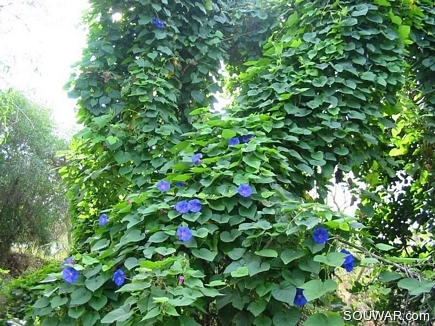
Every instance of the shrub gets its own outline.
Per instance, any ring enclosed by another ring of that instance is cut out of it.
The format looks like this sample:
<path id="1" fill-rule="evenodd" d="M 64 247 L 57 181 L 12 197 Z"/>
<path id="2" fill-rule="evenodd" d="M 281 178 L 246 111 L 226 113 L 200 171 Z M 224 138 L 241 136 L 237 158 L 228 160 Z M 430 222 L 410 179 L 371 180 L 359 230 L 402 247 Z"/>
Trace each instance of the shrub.
<path id="1" fill-rule="evenodd" d="M 41 297 L 41 293 L 37 290 L 40 286 L 40 282 L 45 278 L 48 273 L 51 273 L 58 269 L 59 263 L 57 262 L 53 262 L 36 271 L 12 280 L 3 286 L 0 290 L 0 304 L 2 308 L 0 311 L 0 321 L 5 321 L 13 318 L 24 319 L 27 311 L 35 301 Z"/>

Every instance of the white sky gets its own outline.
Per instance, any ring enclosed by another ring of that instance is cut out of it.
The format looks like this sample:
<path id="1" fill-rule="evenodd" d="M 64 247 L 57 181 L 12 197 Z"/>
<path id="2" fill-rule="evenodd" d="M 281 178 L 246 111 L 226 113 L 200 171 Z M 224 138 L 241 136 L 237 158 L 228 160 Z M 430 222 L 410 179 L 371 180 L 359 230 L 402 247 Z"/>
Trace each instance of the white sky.
<path id="1" fill-rule="evenodd" d="M 40 104 L 50 107 L 53 111 L 55 120 L 59 127 L 62 134 L 71 135 L 72 129 L 76 128 L 74 108 L 75 100 L 68 99 L 66 91 L 62 89 L 72 72 L 71 65 L 80 60 L 82 49 L 85 44 L 86 36 L 83 27 L 79 26 L 82 13 L 88 6 L 86 0 L 0 0 L 0 88 L 14 87 L 24 92 L 31 98 Z"/>

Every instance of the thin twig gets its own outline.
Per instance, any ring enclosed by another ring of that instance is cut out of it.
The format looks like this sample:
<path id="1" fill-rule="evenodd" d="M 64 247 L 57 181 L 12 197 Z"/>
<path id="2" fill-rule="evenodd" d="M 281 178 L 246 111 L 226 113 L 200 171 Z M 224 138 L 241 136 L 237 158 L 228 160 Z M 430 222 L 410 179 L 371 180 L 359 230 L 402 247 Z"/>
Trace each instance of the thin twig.
<path id="1" fill-rule="evenodd" d="M 30 123 L 33 129 L 35 129 L 35 128 L 31 120 L 30 119 L 20 107 L 15 104 L 13 104 L 15 108 L 21 112 L 27 119 Z"/>

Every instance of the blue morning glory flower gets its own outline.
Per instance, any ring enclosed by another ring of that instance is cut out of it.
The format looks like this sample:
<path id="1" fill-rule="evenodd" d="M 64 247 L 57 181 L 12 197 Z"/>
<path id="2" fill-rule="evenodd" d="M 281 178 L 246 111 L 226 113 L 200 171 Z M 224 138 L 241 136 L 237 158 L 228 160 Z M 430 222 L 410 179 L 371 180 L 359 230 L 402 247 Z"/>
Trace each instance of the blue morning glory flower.
<path id="1" fill-rule="evenodd" d="M 187 201 L 179 201 L 181 202 L 177 202 L 175 206 L 176 211 L 181 214 L 188 213 L 189 211 L 189 206 Z"/>
<path id="2" fill-rule="evenodd" d="M 75 268 L 71 267 L 67 267 L 63 269 L 62 276 L 65 282 L 72 284 L 72 283 L 76 282 L 79 276 L 79 274 L 77 270 Z"/>
<path id="3" fill-rule="evenodd" d="M 307 302 L 307 300 L 303 294 L 303 289 L 301 289 L 297 288 L 296 293 L 294 300 L 294 304 L 297 306 L 304 306 Z"/>
<path id="4" fill-rule="evenodd" d="M 236 145 L 240 144 L 240 142 L 239 138 L 235 137 L 233 138 L 231 138 L 228 142 L 229 145 Z"/>
<path id="5" fill-rule="evenodd" d="M 321 244 L 321 243 L 325 243 L 327 242 L 329 238 L 329 234 L 327 230 L 324 228 L 320 227 L 316 229 L 315 229 L 312 236 L 315 242 Z"/>
<path id="6" fill-rule="evenodd" d="M 192 233 L 190 229 L 188 227 L 184 226 L 179 226 L 176 232 L 177 237 L 182 241 L 185 242 L 189 241 L 192 237 Z"/>
<path id="7" fill-rule="evenodd" d="M 124 283 L 125 279 L 125 275 L 123 271 L 119 269 L 113 274 L 113 279 L 114 283 L 118 286 L 120 286 Z"/>
<path id="8" fill-rule="evenodd" d="M 351 272 L 354 268 L 354 263 L 355 259 L 353 255 L 347 250 L 342 248 L 341 253 L 347 254 L 347 256 L 346 256 L 343 264 L 342 267 L 346 269 L 347 272 Z"/>
<path id="9" fill-rule="evenodd" d="M 238 193 L 243 197 L 247 197 L 251 196 L 252 192 L 252 187 L 247 184 L 241 184 L 238 188 Z"/>
<path id="10" fill-rule="evenodd" d="M 247 143 L 255 136 L 251 134 L 248 135 L 242 136 L 241 141 L 242 139 L 242 143 Z"/>
<path id="11" fill-rule="evenodd" d="M 195 213 L 200 211 L 202 207 L 202 206 L 199 200 L 197 199 L 193 199 L 188 202 L 188 207 L 189 211 Z"/>
<path id="12" fill-rule="evenodd" d="M 201 162 L 202 154 L 200 153 L 196 154 L 195 153 L 192 157 L 192 162 L 195 164 L 199 164 Z"/>
<path id="13" fill-rule="evenodd" d="M 74 264 L 74 259 L 71 255 L 71 257 L 66 258 L 64 262 L 64 264 L 72 264 L 70 265 Z"/>
<path id="14" fill-rule="evenodd" d="M 158 190 L 163 191 L 161 192 L 165 192 L 169 190 L 171 186 L 170 182 L 164 180 L 160 180 L 162 181 L 158 182 L 157 186 L 156 186 Z"/>
<path id="15" fill-rule="evenodd" d="M 99 218 L 99 226 L 103 226 L 108 223 L 108 216 L 105 214 L 101 214 Z"/>
<path id="16" fill-rule="evenodd" d="M 175 184 L 175 186 L 180 187 L 184 187 L 185 185 L 185 183 L 181 181 L 177 181 Z"/>
<path id="17" fill-rule="evenodd" d="M 152 22 L 156 27 L 160 29 L 164 28 L 164 23 L 160 20 L 158 18 L 154 17 L 152 20 Z"/>

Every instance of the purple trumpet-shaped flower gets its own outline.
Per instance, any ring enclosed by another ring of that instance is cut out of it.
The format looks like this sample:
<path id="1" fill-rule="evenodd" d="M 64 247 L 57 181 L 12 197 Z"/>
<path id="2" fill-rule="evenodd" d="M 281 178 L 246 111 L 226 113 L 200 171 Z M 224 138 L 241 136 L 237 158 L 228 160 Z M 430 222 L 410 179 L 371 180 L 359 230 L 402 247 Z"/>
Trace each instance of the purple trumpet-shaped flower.
<path id="1" fill-rule="evenodd" d="M 329 238 L 329 234 L 327 230 L 324 228 L 320 227 L 316 229 L 315 229 L 312 236 L 313 236 L 314 241 L 319 244 L 327 242 Z"/>
<path id="2" fill-rule="evenodd" d="M 118 286 L 120 286 L 124 283 L 125 279 L 125 275 L 123 271 L 119 269 L 113 274 L 113 279 L 114 283 Z"/>
<path id="3" fill-rule="evenodd" d="M 152 20 L 152 22 L 156 27 L 160 29 L 164 28 L 165 25 L 164 24 L 162 21 L 155 17 Z"/>
<path id="4" fill-rule="evenodd" d="M 192 157 L 192 162 L 197 165 L 198 164 L 200 164 L 202 158 L 202 154 L 200 153 L 196 154 L 195 153 Z"/>
<path id="5" fill-rule="evenodd" d="M 243 197 L 247 197 L 251 196 L 252 192 L 252 187 L 247 184 L 241 184 L 238 188 L 238 193 Z"/>
<path id="6" fill-rule="evenodd" d="M 65 282 L 72 284 L 72 283 L 76 282 L 79 276 L 79 274 L 77 270 L 75 268 L 71 267 L 67 267 L 63 269 L 62 276 Z"/>
<path id="7" fill-rule="evenodd" d="M 301 289 L 297 288 L 296 293 L 294 300 L 294 304 L 301 307 L 305 305 L 307 302 L 307 300 L 303 294 L 303 289 Z"/>
<path id="8" fill-rule="evenodd" d="M 248 143 L 253 137 L 254 139 L 254 135 L 250 134 L 248 135 L 242 136 L 241 141 L 243 143 Z"/>
<path id="9" fill-rule="evenodd" d="M 108 221 L 108 216 L 105 214 L 101 214 L 99 218 L 99 226 L 103 226 L 108 223 L 109 219 Z"/>
<path id="10" fill-rule="evenodd" d="M 202 207 L 202 206 L 199 200 L 197 199 L 193 199 L 189 201 L 188 202 L 188 207 L 189 211 L 195 213 L 200 211 Z"/>
<path id="11" fill-rule="evenodd" d="M 229 145 L 236 145 L 240 144 L 240 142 L 239 138 L 235 137 L 233 138 L 231 138 L 228 142 Z"/>
<path id="12" fill-rule="evenodd" d="M 188 213 L 189 211 L 189 206 L 187 201 L 179 201 L 181 202 L 177 202 L 175 206 L 176 211 L 181 214 Z"/>
<path id="13" fill-rule="evenodd" d="M 180 241 L 186 242 L 190 241 L 192 237 L 192 233 L 190 229 L 188 227 L 184 226 L 179 226 L 176 232 L 176 234 Z"/>
<path id="14" fill-rule="evenodd" d="M 163 180 L 159 181 L 156 187 L 158 187 L 156 188 L 162 192 L 166 192 L 170 189 L 171 185 L 171 183 L 167 181 Z"/>
<path id="15" fill-rule="evenodd" d="M 354 263 L 355 259 L 353 255 L 347 250 L 342 248 L 341 253 L 347 254 L 347 256 L 346 256 L 342 266 L 347 272 L 351 272 L 354 268 Z"/>

